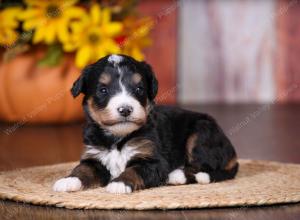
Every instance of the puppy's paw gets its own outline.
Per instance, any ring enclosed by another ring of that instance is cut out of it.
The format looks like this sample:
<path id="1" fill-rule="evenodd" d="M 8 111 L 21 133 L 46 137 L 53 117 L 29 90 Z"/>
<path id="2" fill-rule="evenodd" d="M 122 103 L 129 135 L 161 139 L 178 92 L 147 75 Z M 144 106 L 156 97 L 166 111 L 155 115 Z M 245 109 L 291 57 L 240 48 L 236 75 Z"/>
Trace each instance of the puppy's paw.
<path id="1" fill-rule="evenodd" d="M 109 183 L 106 187 L 106 191 L 110 193 L 123 194 L 127 193 L 131 193 L 132 191 L 131 187 L 124 184 L 126 183 L 123 182 L 113 182 Z"/>
<path id="2" fill-rule="evenodd" d="M 195 174 L 195 178 L 198 183 L 202 184 L 206 184 L 210 183 L 210 175 L 208 173 L 202 172 L 197 172 L 199 173 Z"/>
<path id="3" fill-rule="evenodd" d="M 182 169 L 177 169 L 175 170 L 170 173 L 169 172 L 167 183 L 173 185 L 178 185 L 185 184 L 187 180 L 186 181 L 186 177 Z"/>
<path id="4" fill-rule="evenodd" d="M 82 184 L 79 178 L 75 177 L 66 177 L 68 178 L 64 178 L 57 180 L 53 186 L 53 190 L 57 192 L 65 192 L 78 191 L 82 188 Z"/>

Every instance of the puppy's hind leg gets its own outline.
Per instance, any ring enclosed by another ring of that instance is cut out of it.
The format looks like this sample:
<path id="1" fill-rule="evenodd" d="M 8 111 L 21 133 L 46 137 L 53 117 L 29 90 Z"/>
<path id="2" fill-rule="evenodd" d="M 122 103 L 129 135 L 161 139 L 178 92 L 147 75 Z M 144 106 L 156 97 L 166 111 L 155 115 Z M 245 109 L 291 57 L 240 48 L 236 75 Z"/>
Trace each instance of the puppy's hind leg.
<path id="1" fill-rule="evenodd" d="M 238 170 L 238 166 L 237 157 L 234 149 L 231 143 L 220 128 L 213 119 L 209 118 L 197 121 L 193 132 L 189 136 L 186 143 L 186 161 L 184 170 L 187 181 L 187 183 L 193 183 L 208 184 L 206 183 L 221 181 L 234 178 Z"/>

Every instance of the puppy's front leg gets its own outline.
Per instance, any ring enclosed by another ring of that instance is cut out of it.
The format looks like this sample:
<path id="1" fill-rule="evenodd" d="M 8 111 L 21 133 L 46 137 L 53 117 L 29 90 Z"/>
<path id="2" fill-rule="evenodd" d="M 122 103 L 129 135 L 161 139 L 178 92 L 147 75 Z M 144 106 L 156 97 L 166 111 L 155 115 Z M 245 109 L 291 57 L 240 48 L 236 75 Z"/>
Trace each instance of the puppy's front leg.
<path id="1" fill-rule="evenodd" d="M 82 189 L 87 188 L 98 185 L 103 186 L 107 185 L 110 179 L 110 173 L 99 161 L 92 159 L 86 159 L 81 161 L 79 165 L 74 168 L 69 176 L 58 180 L 54 183 L 53 190 L 56 191 L 61 192 L 78 191 Z"/>
<path id="2" fill-rule="evenodd" d="M 120 174 L 120 176 L 112 180 L 106 187 L 106 191 L 113 193 L 130 193 L 134 191 L 157 186 L 164 185 L 166 181 L 167 177 L 167 173 L 165 167 L 163 167 L 161 163 L 157 162 L 152 163 L 147 161 L 142 161 L 144 162 L 139 161 L 139 163 L 128 167 Z"/>

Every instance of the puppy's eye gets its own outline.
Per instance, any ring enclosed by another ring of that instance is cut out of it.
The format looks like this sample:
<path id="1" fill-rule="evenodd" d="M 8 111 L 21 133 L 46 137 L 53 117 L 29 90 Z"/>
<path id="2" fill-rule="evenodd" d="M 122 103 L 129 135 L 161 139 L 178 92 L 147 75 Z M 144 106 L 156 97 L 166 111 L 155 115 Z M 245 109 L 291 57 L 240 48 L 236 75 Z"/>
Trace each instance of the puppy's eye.
<path id="1" fill-rule="evenodd" d="M 144 91 L 144 88 L 139 86 L 139 87 L 136 88 L 136 93 L 140 95 L 142 95 Z"/>
<path id="2" fill-rule="evenodd" d="M 103 94 L 107 94 L 108 92 L 107 88 L 104 87 L 100 89 L 100 93 Z"/>

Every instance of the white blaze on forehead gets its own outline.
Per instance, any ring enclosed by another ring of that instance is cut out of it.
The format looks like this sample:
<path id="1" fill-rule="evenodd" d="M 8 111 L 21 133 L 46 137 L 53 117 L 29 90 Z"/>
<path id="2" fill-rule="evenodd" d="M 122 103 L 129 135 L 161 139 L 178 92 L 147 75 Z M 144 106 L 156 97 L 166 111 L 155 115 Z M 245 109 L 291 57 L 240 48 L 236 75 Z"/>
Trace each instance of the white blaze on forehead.
<path id="1" fill-rule="evenodd" d="M 119 83 L 121 90 L 121 91 L 111 98 L 111 99 L 108 104 L 108 106 L 111 105 L 111 107 L 115 107 L 113 108 L 120 107 L 126 105 L 134 107 L 133 108 L 133 110 L 137 110 L 142 107 L 138 100 L 131 95 L 130 95 L 122 81 L 124 74 L 119 68 L 119 75 L 120 73 L 119 79 Z"/>
<path id="2" fill-rule="evenodd" d="M 108 61 L 112 63 L 119 64 L 123 59 L 123 57 L 119 55 L 114 55 L 116 54 L 112 55 L 108 57 Z"/>

